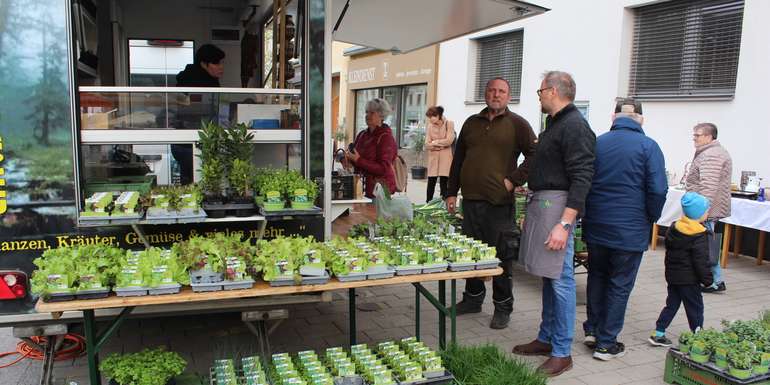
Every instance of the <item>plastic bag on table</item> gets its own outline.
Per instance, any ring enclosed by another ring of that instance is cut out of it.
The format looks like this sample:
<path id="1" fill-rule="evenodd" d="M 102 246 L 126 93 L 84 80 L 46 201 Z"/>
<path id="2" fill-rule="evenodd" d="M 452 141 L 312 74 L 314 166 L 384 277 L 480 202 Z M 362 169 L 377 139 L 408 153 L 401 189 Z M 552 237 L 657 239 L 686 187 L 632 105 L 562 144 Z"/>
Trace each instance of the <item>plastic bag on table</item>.
<path id="1" fill-rule="evenodd" d="M 374 199 L 377 212 L 377 217 L 386 219 L 391 218 L 398 218 L 411 221 L 413 218 L 413 206 L 411 202 L 405 194 L 395 194 L 391 195 L 387 188 L 382 186 L 379 182 L 375 186 L 373 193 L 376 199 Z"/>

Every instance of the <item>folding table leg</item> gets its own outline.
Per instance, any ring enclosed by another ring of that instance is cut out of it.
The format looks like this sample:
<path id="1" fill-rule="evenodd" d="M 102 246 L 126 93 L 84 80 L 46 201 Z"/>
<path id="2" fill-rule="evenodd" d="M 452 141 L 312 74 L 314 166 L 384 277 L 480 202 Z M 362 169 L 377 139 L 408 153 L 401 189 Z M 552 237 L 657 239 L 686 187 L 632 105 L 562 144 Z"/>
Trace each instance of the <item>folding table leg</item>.
<path id="1" fill-rule="evenodd" d="M 91 385 L 101 385 L 101 379 L 98 366 L 99 364 L 97 342 L 97 332 L 95 323 L 94 310 L 83 310 L 86 351 L 88 366 L 90 382 Z"/>
<path id="2" fill-rule="evenodd" d="M 356 297 L 355 288 L 351 288 L 348 290 L 349 300 L 349 342 L 350 346 L 356 345 L 357 341 L 356 334 L 357 336 L 356 323 Z"/>

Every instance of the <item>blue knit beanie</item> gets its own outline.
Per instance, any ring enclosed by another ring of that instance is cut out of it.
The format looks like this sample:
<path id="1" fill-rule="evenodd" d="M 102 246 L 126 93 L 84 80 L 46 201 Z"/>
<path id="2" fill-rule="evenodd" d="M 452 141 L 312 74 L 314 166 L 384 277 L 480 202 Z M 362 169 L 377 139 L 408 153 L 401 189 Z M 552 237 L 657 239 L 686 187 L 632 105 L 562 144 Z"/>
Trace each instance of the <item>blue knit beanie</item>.
<path id="1" fill-rule="evenodd" d="M 709 210 L 709 202 L 707 198 L 695 192 L 686 192 L 681 200 L 682 209 L 685 216 L 693 220 L 698 220 Z"/>

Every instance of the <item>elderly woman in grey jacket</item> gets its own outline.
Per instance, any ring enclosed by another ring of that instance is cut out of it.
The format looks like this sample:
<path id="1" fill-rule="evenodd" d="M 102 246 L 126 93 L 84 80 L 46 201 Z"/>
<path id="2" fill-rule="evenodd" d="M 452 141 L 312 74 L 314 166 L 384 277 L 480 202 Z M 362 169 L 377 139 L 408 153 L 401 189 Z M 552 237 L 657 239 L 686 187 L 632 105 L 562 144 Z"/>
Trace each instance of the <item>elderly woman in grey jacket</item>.
<path id="1" fill-rule="evenodd" d="M 732 161 L 730 155 L 717 139 L 718 132 L 716 124 L 710 123 L 699 123 L 693 129 L 693 139 L 696 151 L 685 181 L 686 190 L 696 192 L 708 198 L 710 207 L 705 225 L 709 231 L 710 253 L 709 257 L 713 278 L 713 285 L 703 288 L 704 292 L 709 293 L 726 291 L 726 287 L 721 275 L 721 267 L 719 263 L 719 245 L 721 237 L 714 233 L 717 220 L 730 216 L 731 206 L 731 197 L 730 190 L 732 171 Z"/>

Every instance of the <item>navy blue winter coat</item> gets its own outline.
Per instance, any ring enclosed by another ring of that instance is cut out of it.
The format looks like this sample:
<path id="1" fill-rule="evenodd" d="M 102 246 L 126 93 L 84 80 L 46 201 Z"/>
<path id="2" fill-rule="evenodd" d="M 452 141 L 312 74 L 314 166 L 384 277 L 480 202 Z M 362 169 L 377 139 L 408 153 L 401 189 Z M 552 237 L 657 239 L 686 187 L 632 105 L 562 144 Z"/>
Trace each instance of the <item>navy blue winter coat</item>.
<path id="1" fill-rule="evenodd" d="M 586 210 L 583 220 L 583 240 L 610 248 L 635 252 L 645 251 L 649 245 L 651 225 L 659 219 L 665 201 L 668 188 L 663 154 L 656 142 L 645 135 L 640 124 L 626 116 L 615 119 L 611 131 L 598 137 L 596 143 L 595 171 L 591 188 L 586 201 Z"/>

